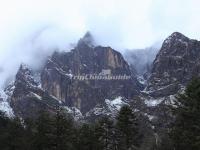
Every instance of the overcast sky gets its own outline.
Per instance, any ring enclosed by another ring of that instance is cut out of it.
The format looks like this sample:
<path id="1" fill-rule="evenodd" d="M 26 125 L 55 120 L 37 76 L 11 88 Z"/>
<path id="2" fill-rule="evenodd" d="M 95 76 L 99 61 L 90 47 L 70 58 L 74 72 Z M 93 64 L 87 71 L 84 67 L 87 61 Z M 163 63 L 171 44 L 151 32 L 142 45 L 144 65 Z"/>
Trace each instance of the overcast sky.
<path id="1" fill-rule="evenodd" d="M 2 81 L 4 81 L 7 76 L 8 72 L 14 74 L 21 61 L 33 66 L 38 66 L 41 62 L 44 54 L 51 52 L 56 48 L 68 50 L 68 44 L 76 42 L 87 31 L 91 31 L 98 43 L 106 46 L 109 45 L 119 50 L 136 48 L 144 48 L 149 46 L 158 41 L 162 40 L 175 31 L 178 31 L 192 38 L 200 39 L 200 0 L 0 0 L 0 69 Z"/>

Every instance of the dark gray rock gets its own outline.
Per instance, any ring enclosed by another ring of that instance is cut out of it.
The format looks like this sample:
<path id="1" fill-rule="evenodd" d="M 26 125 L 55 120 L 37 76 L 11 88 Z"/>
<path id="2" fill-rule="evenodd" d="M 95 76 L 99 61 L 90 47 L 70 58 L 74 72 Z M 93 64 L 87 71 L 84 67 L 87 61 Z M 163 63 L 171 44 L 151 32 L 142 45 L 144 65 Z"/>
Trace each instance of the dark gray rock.
<path id="1" fill-rule="evenodd" d="M 82 114 L 87 112 L 94 107 L 99 103 L 103 103 L 107 99 L 112 99 L 118 96 L 123 96 L 126 98 L 131 98 L 135 95 L 139 93 L 140 85 L 135 76 L 131 72 L 129 66 L 120 53 L 116 51 L 109 47 L 103 47 L 99 46 L 95 47 L 92 47 L 85 42 L 85 40 L 80 40 L 75 48 L 69 52 L 55 52 L 51 58 L 47 62 L 42 73 L 41 78 L 42 88 L 49 92 L 52 95 L 61 100 L 68 106 L 72 107 L 76 107 L 81 110 Z M 90 74 L 97 75 L 101 74 L 104 69 L 111 70 L 111 75 L 115 76 L 124 75 L 132 77 L 127 80 L 77 80 L 72 78 L 75 76 L 81 76 Z"/>
<path id="2" fill-rule="evenodd" d="M 168 87 L 173 84 L 173 86 L 177 85 L 181 85 L 185 86 L 191 79 L 192 77 L 199 76 L 200 74 L 200 43 L 199 41 L 190 39 L 186 37 L 182 34 L 177 32 L 175 32 L 165 40 L 162 46 L 153 63 L 153 65 L 151 75 L 148 82 L 148 86 L 147 89 L 150 90 L 159 90 L 157 89 Z M 181 88 L 176 88 L 173 93 L 175 94 Z"/>

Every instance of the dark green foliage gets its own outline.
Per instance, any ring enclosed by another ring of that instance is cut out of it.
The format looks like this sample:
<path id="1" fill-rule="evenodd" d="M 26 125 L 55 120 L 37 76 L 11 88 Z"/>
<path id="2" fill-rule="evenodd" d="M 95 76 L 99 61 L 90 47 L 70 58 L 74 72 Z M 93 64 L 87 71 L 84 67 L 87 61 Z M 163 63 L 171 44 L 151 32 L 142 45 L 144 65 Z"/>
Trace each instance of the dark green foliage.
<path id="1" fill-rule="evenodd" d="M 24 129 L 21 122 L 19 118 L 15 118 L 10 120 L 4 116 L 3 115 L 3 120 L 1 115 L 1 125 L 3 122 L 3 126 L 1 126 L 0 133 L 1 131 L 0 139 L 1 143 L 0 145 L 2 150 L 26 150 L 25 146 L 24 148 L 26 142 L 24 136 Z"/>
<path id="2" fill-rule="evenodd" d="M 176 107 L 172 109 L 175 116 L 173 125 L 169 131 L 168 128 L 161 130 L 155 130 L 157 132 L 147 133 L 142 137 L 140 133 L 143 128 L 146 133 L 149 128 L 144 128 L 145 125 L 141 125 L 141 119 L 139 123 L 137 118 L 131 108 L 127 106 L 122 107 L 115 121 L 106 116 L 101 118 L 94 123 L 82 124 L 77 123 L 64 111 L 57 107 L 57 113 L 49 113 L 44 111 L 36 118 L 27 118 L 24 120 L 17 118 L 9 118 L 0 112 L 0 149 L 3 150 L 173 150 L 200 150 L 200 79 L 195 79 L 186 87 L 185 93 L 181 94 L 177 97 Z"/>
<path id="3" fill-rule="evenodd" d="M 27 118 L 24 120 L 18 118 L 10 119 L 6 117 L 3 113 L 0 113 L 0 149 L 3 150 L 114 150 L 133 149 L 137 144 L 137 126 L 136 119 L 131 109 L 127 105 L 121 109 L 121 110 L 117 119 L 117 124 L 113 122 L 114 121 L 107 117 L 100 118 L 97 122 L 88 124 L 81 124 L 75 123 L 73 119 L 62 110 L 58 106 L 56 114 L 49 113 L 45 111 L 41 112 L 39 116 L 33 119 Z"/>
<path id="4" fill-rule="evenodd" d="M 77 150 L 98 150 L 99 144 L 98 142 L 97 144 L 94 134 L 94 129 L 91 125 L 87 124 L 83 124 L 78 131 L 77 146 Z"/>
<path id="5" fill-rule="evenodd" d="M 129 150 L 135 149 L 139 145 L 138 140 L 138 135 L 139 137 L 138 130 L 138 124 L 136 117 L 133 112 L 131 108 L 128 106 L 123 106 L 121 109 L 117 118 L 117 125 L 116 123 L 117 130 L 118 136 L 119 134 L 118 141 L 120 142 L 118 142 L 120 150 L 126 150 L 131 149 Z"/>
<path id="6" fill-rule="evenodd" d="M 172 111 L 176 114 L 176 119 L 174 124 L 171 130 L 171 136 L 176 150 L 199 150 L 200 148 L 200 79 L 193 79 L 191 83 L 188 85 L 184 94 L 180 94 L 177 98 L 177 104 L 176 102 L 177 107 Z"/>
<path id="7" fill-rule="evenodd" d="M 0 146 L 2 149 L 6 149 L 8 146 L 8 141 L 7 143 L 8 137 L 8 132 L 7 134 L 8 128 L 8 124 L 9 126 L 10 120 L 3 114 L 5 113 L 0 112 Z"/>
<path id="8" fill-rule="evenodd" d="M 114 127 L 113 121 L 109 119 L 109 118 L 105 116 L 100 119 L 99 120 L 95 125 L 95 136 L 98 142 L 99 148 L 102 150 L 114 150 L 116 146 L 115 130 Z"/>
<path id="9" fill-rule="evenodd" d="M 36 121 L 36 131 L 34 141 L 34 148 L 38 150 L 49 150 L 54 149 L 55 145 L 55 140 L 56 138 L 54 133 L 56 132 L 55 125 L 54 127 L 54 122 L 52 116 L 51 116 L 46 112 L 41 112 L 41 113 L 37 120 Z"/>
<path id="10" fill-rule="evenodd" d="M 55 131 L 57 132 L 53 133 L 56 135 L 55 144 L 56 147 L 54 148 L 57 150 L 66 150 L 70 149 L 71 150 L 75 149 L 75 146 L 74 146 L 76 139 L 75 141 L 76 136 L 75 133 L 74 122 L 72 118 L 64 113 L 60 108 L 58 108 L 57 113 L 55 119 L 55 123 L 54 127 L 56 128 Z"/>

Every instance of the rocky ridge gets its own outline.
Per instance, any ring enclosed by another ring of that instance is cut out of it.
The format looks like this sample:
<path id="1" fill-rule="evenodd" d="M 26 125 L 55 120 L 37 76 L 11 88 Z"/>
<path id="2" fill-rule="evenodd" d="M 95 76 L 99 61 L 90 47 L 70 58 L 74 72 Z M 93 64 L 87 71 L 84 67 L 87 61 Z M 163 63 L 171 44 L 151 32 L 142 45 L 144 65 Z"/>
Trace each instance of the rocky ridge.
<path id="1" fill-rule="evenodd" d="M 148 61 L 147 65 L 151 65 L 150 69 L 148 69 L 139 74 L 135 71 L 137 67 L 135 61 L 130 61 L 126 62 L 122 55 L 110 47 L 97 46 L 90 33 L 87 33 L 70 52 L 55 52 L 46 62 L 43 68 L 39 71 L 35 72 L 25 65 L 21 65 L 17 74 L 15 81 L 10 88 L 5 89 L 4 92 L 9 91 L 4 101 L 11 105 L 15 115 L 22 117 L 28 117 L 38 113 L 42 109 L 47 109 L 53 112 L 57 106 L 63 107 L 66 111 L 70 113 L 78 120 L 91 119 L 103 115 L 108 115 L 114 118 L 121 106 L 125 104 L 130 105 L 137 112 L 147 118 L 156 126 L 162 122 L 169 122 L 170 119 L 168 106 L 172 106 L 177 93 L 183 91 L 185 86 L 193 76 L 200 76 L 200 41 L 190 39 L 180 33 L 175 32 L 164 41 L 160 50 L 157 54 L 152 64 Z M 132 77 L 128 80 L 79 80 L 73 78 L 76 76 L 86 75 L 90 74 L 97 75 L 102 75 L 103 70 L 110 70 L 106 73 L 114 75 L 126 75 Z M 139 81 L 138 75 L 143 77 L 146 81 L 144 82 Z M 138 54 L 137 58 L 140 59 Z"/>

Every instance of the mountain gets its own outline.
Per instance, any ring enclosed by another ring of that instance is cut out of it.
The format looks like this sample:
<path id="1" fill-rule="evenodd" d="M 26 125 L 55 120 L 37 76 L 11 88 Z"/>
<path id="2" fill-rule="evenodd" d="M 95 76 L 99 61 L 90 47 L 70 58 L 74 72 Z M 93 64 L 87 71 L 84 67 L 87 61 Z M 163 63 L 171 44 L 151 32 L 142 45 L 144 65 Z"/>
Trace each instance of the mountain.
<path id="1" fill-rule="evenodd" d="M 106 99 L 111 99 L 117 96 L 121 96 L 129 98 L 138 93 L 139 89 L 139 84 L 134 76 L 132 75 L 128 65 L 123 58 L 121 54 L 109 47 L 103 47 L 99 46 L 95 47 L 91 47 L 84 41 L 80 40 L 75 48 L 70 52 L 64 53 L 66 52 L 55 52 L 52 56 L 47 62 L 42 72 L 41 77 L 42 88 L 49 92 L 52 95 L 59 99 L 68 106 L 77 108 L 81 110 L 81 112 L 85 113 L 95 106 L 97 104 L 102 102 Z M 111 71 L 112 75 L 124 75 L 131 76 L 131 80 L 85 80 L 81 81 L 79 80 L 73 79 L 73 77 L 86 75 L 99 75 L 102 71 L 107 69 Z"/>
<path id="2" fill-rule="evenodd" d="M 60 52 L 56 51 L 49 57 L 41 70 L 37 71 L 31 69 L 28 65 L 22 64 L 19 69 L 14 82 L 10 84 L 5 90 L 0 93 L 1 110 L 6 110 L 10 116 L 15 115 L 23 118 L 30 117 L 35 117 L 40 111 L 45 109 L 54 114 L 58 106 L 63 108 L 74 116 L 76 120 L 91 120 L 103 115 L 108 115 L 114 118 L 122 105 L 130 105 L 139 116 L 141 120 L 149 122 L 152 127 L 166 127 L 172 118 L 169 107 L 173 105 L 176 96 L 179 92 L 183 91 L 186 84 L 190 81 L 192 77 L 200 75 L 200 42 L 196 40 L 190 39 L 180 33 L 176 32 L 170 35 L 163 43 L 159 51 L 154 47 L 139 51 L 129 51 L 123 55 L 110 47 L 97 46 L 91 33 L 88 32 L 84 37 L 79 40 L 74 48 L 68 52 Z M 107 77 L 118 77 L 124 76 L 129 78 L 116 80 Z"/>
<path id="3" fill-rule="evenodd" d="M 71 51 L 67 52 L 56 51 L 48 58 L 43 66 L 40 70 L 34 70 L 29 66 L 25 64 L 21 64 L 16 75 L 15 80 L 8 85 L 5 89 L 0 91 L 0 110 L 5 111 L 9 117 L 17 116 L 23 119 L 29 117 L 36 118 L 41 111 L 46 110 L 51 113 L 55 113 L 59 107 L 63 108 L 66 112 L 72 115 L 77 122 L 93 122 L 100 117 L 105 116 L 115 119 L 120 109 L 124 105 L 130 105 L 137 117 L 139 125 L 139 129 L 143 140 L 143 144 L 151 145 L 155 139 L 157 146 L 162 139 L 168 133 L 169 125 L 173 122 L 174 118 L 171 109 L 174 105 L 178 93 L 183 92 L 188 82 L 195 76 L 200 76 L 200 42 L 189 38 L 180 33 L 176 32 L 172 33 L 163 43 L 160 49 L 156 47 L 147 48 L 142 50 L 127 51 L 123 55 L 110 47 L 98 46 L 91 33 L 87 32 L 84 37 L 80 39 Z"/>
<path id="4" fill-rule="evenodd" d="M 162 95 L 169 94 L 175 94 L 182 87 L 180 86 L 185 86 L 191 79 L 192 77 L 199 76 L 200 74 L 200 42 L 196 40 L 193 40 L 188 38 L 182 34 L 177 32 L 175 32 L 166 39 L 163 44 L 152 65 L 153 66 L 150 78 L 149 79 L 147 89 L 152 91 L 157 90 L 162 90 Z M 166 91 L 167 93 L 164 92 Z"/>
<path id="5" fill-rule="evenodd" d="M 35 71 L 23 63 L 17 72 L 15 80 L 12 86 L 12 94 L 7 98 L 14 112 L 14 114 L 23 118 L 30 117 L 35 117 L 40 111 L 45 109 L 51 112 L 54 112 L 58 106 L 65 108 L 70 113 L 79 119 L 91 116 L 96 115 L 96 110 L 101 104 L 102 108 L 106 105 L 107 110 L 110 115 L 113 109 L 119 110 L 119 106 L 121 106 L 128 100 L 139 94 L 139 92 L 142 86 L 138 81 L 136 76 L 132 72 L 127 62 L 126 62 L 121 54 L 110 47 L 95 46 L 93 36 L 88 32 L 84 37 L 79 40 L 75 48 L 68 52 L 59 52 L 55 51 L 52 56 L 47 59 L 43 68 L 39 71 Z M 90 79 L 80 79 L 84 77 L 91 77 L 93 78 L 98 77 L 102 78 L 109 77 L 125 77 L 128 79 L 96 79 L 98 80 Z M 114 100 L 120 98 L 121 99 L 116 101 Z"/>
<path id="6" fill-rule="evenodd" d="M 199 41 L 188 38 L 182 34 L 177 32 L 174 32 L 164 41 L 161 48 L 152 64 L 152 69 L 150 72 L 149 77 L 147 81 L 147 85 L 140 95 L 140 100 L 146 104 L 147 108 L 143 111 L 154 118 L 152 121 L 157 127 L 161 127 L 167 128 L 169 124 L 173 121 L 173 116 L 171 113 L 171 106 L 173 106 L 176 99 L 177 94 L 183 92 L 186 86 L 193 77 L 199 77 L 200 75 L 200 43 Z"/>

